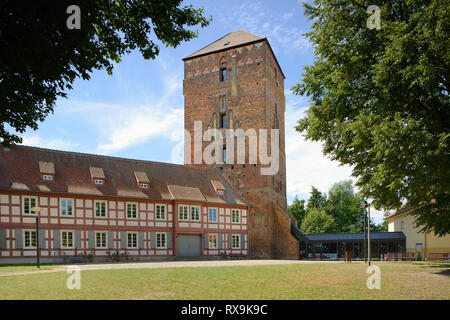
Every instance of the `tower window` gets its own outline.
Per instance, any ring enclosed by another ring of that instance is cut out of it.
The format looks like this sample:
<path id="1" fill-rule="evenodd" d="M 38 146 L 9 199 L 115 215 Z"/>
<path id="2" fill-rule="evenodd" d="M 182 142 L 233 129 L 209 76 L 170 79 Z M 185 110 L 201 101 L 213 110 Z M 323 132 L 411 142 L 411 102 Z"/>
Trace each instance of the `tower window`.
<path id="1" fill-rule="evenodd" d="M 225 82 L 226 80 L 227 73 L 227 69 L 228 68 L 224 67 L 220 69 L 220 80 L 221 82 Z"/>
<path id="2" fill-rule="evenodd" d="M 223 147 L 222 153 L 222 157 L 223 163 L 226 163 L 226 147 Z"/>
<path id="3" fill-rule="evenodd" d="M 226 128 L 227 121 L 227 117 L 226 114 L 221 114 L 221 128 Z"/>

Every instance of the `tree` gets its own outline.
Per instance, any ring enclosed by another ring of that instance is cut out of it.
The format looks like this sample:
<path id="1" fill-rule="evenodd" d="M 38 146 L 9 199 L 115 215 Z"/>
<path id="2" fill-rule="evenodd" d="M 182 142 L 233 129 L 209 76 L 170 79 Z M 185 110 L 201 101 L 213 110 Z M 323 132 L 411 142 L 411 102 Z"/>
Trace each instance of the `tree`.
<path id="1" fill-rule="evenodd" d="M 333 217 L 325 212 L 325 210 L 316 208 L 312 208 L 308 210 L 306 215 L 301 225 L 301 230 L 307 234 L 316 233 L 329 233 L 334 232 L 335 223 Z"/>
<path id="2" fill-rule="evenodd" d="M 317 208 L 321 208 L 325 205 L 326 201 L 326 193 L 322 194 L 318 189 L 313 186 L 312 185 L 311 194 L 309 200 L 308 199 L 307 209 Z"/>
<path id="3" fill-rule="evenodd" d="M 288 206 L 288 213 L 292 215 L 297 221 L 297 225 L 300 229 L 300 227 L 304 218 L 306 214 L 305 205 L 305 200 L 299 200 L 297 196 L 296 196 L 291 205 Z"/>
<path id="4" fill-rule="evenodd" d="M 292 88 L 294 93 L 311 97 L 311 105 L 304 118 L 299 120 L 297 130 L 304 133 L 307 139 L 323 142 L 323 151 L 333 159 L 353 167 L 353 176 L 358 178 L 357 185 L 363 198 L 373 198 L 375 208 L 396 209 L 406 200 L 415 208 L 416 225 L 424 231 L 442 235 L 450 233 L 450 103 L 449 99 L 450 81 L 450 0 L 385 0 L 375 1 L 381 10 L 381 29 L 368 29 L 367 22 L 369 16 L 366 10 L 374 1 L 352 1 L 316 0 L 312 5 L 304 4 L 306 16 L 314 20 L 311 30 L 306 35 L 315 47 L 315 60 L 313 65 L 305 67 L 302 81 Z"/>
<path id="5" fill-rule="evenodd" d="M 39 121 L 43 121 L 49 113 L 53 112 L 57 97 L 66 97 L 66 90 L 70 90 L 75 78 L 89 79 L 93 69 L 106 69 L 110 75 L 113 69 L 113 63 L 118 63 L 123 55 L 138 49 L 145 59 L 154 59 L 159 53 L 159 45 L 154 42 L 157 38 L 163 45 L 174 47 L 197 36 L 199 31 L 193 31 L 188 28 L 197 25 L 203 27 L 208 26 L 210 19 L 204 18 L 203 9 L 195 9 L 191 6 L 180 7 L 182 0 L 151 1 L 145 0 L 63 0 L 53 1 L 45 0 L 35 1 L 3 0 L 0 9 L 0 135 L 5 145 L 23 140 L 14 132 L 23 133 L 27 127 L 37 130 Z M 78 5 L 80 20 L 76 17 L 77 11 L 67 10 L 72 5 Z M 80 21 L 80 29 L 76 28 L 74 21 Z"/>
<path id="6" fill-rule="evenodd" d="M 326 212 L 332 215 L 335 221 L 336 227 L 336 232 L 363 232 L 364 221 L 363 220 L 364 211 L 361 207 L 361 200 L 354 192 L 352 180 L 347 180 L 336 183 L 330 188 L 326 205 Z"/>

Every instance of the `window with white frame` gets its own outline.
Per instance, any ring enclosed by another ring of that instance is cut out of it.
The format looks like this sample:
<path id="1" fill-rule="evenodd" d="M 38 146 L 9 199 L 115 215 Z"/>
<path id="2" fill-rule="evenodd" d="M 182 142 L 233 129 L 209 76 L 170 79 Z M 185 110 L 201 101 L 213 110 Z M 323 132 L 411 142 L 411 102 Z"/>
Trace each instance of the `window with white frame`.
<path id="1" fill-rule="evenodd" d="M 188 207 L 187 205 L 179 205 L 178 207 L 179 221 L 187 221 L 189 220 L 189 216 Z"/>
<path id="2" fill-rule="evenodd" d="M 138 248 L 138 236 L 137 232 L 128 232 L 127 237 L 127 247 L 130 248 Z"/>
<path id="3" fill-rule="evenodd" d="M 103 248 L 107 248 L 107 232 L 96 232 L 96 244 L 95 242 L 96 248 L 102 249 Z"/>
<path id="4" fill-rule="evenodd" d="M 147 189 L 148 188 L 148 184 L 146 183 L 140 183 L 140 188 Z"/>
<path id="5" fill-rule="evenodd" d="M 37 206 L 37 197 L 23 197 L 23 214 L 31 214 L 29 215 L 36 214 L 30 210 L 32 208 Z"/>
<path id="6" fill-rule="evenodd" d="M 200 207 L 198 206 L 191 206 L 191 221 L 194 221 L 199 222 L 200 220 L 201 215 L 200 214 Z"/>
<path id="7" fill-rule="evenodd" d="M 217 208 L 209 208 L 208 211 L 208 221 L 211 222 L 217 222 Z"/>
<path id="8" fill-rule="evenodd" d="M 240 223 L 241 219 L 240 221 L 240 210 L 236 209 L 232 209 L 232 223 Z"/>
<path id="9" fill-rule="evenodd" d="M 209 234 L 209 247 L 210 249 L 214 249 L 217 248 L 217 234 Z"/>
<path id="10" fill-rule="evenodd" d="M 61 248 L 73 248 L 74 232 L 72 231 L 61 231 Z"/>
<path id="11" fill-rule="evenodd" d="M 36 231 L 30 230 L 25 230 L 24 233 L 24 248 L 36 248 L 37 239 L 36 238 Z"/>
<path id="12" fill-rule="evenodd" d="M 157 220 L 166 220 L 166 205 L 158 205 L 158 203 L 155 207 L 156 217 Z"/>
<path id="13" fill-rule="evenodd" d="M 241 236 L 239 235 L 232 235 L 232 249 L 239 249 L 240 247 Z"/>
<path id="14" fill-rule="evenodd" d="M 48 181 L 52 181 L 53 179 L 53 175 L 43 175 L 43 180 Z"/>
<path id="15" fill-rule="evenodd" d="M 101 185 L 104 183 L 103 179 L 94 179 L 94 184 Z"/>
<path id="16" fill-rule="evenodd" d="M 161 249 L 165 249 L 167 247 L 166 240 L 166 233 L 156 233 L 156 248 Z"/>
<path id="17" fill-rule="evenodd" d="M 107 213 L 107 202 L 105 201 L 95 201 L 95 217 L 106 217 Z"/>
<path id="18" fill-rule="evenodd" d="M 60 212 L 61 216 L 73 216 L 73 206 L 74 202 L 73 199 L 61 199 L 60 202 Z"/>
<path id="19" fill-rule="evenodd" d="M 127 210 L 127 218 L 130 219 L 137 219 L 138 212 L 138 208 L 137 203 L 128 203 L 126 204 Z"/>

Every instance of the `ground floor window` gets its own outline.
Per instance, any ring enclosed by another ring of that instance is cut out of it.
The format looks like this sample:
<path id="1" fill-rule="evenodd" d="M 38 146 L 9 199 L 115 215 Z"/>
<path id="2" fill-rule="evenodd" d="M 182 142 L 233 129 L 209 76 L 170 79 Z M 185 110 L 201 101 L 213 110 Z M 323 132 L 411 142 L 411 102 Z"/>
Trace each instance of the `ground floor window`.
<path id="1" fill-rule="evenodd" d="M 73 237 L 74 239 L 73 232 L 71 231 L 62 231 L 61 234 L 61 247 L 64 248 L 73 248 Z"/>
<path id="2" fill-rule="evenodd" d="M 209 237 L 209 248 L 213 249 L 217 248 L 217 234 L 210 234 Z"/>
<path id="3" fill-rule="evenodd" d="M 161 249 L 165 249 L 166 247 L 166 233 L 157 233 L 156 236 L 156 248 Z"/>
<path id="4" fill-rule="evenodd" d="M 24 232 L 24 247 L 27 248 L 36 248 L 36 231 L 33 231 L 29 230 Z"/>
<path id="5" fill-rule="evenodd" d="M 128 239 L 127 244 L 128 248 L 137 248 L 137 233 L 133 232 L 129 232 L 128 235 Z"/>
<path id="6" fill-rule="evenodd" d="M 240 248 L 240 244 L 241 236 L 239 235 L 232 235 L 232 249 L 238 249 Z"/>
<path id="7" fill-rule="evenodd" d="M 106 248 L 107 246 L 107 233 L 105 232 L 96 232 L 96 248 Z"/>

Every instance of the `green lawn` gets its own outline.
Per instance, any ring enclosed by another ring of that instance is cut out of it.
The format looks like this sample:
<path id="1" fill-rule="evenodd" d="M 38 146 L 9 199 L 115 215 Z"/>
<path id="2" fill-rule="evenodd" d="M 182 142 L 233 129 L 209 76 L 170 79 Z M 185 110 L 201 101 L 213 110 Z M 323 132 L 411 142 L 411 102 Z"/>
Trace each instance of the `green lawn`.
<path id="1" fill-rule="evenodd" d="M 369 290 L 366 286 L 366 281 L 369 276 L 366 272 L 366 267 L 363 263 L 343 264 L 314 264 L 292 265 L 248 266 L 180 268 L 100 270 L 82 271 L 81 290 L 66 290 L 66 280 L 69 275 L 64 272 L 58 272 L 24 275 L 0 276 L 0 299 L 213 299 L 450 299 L 450 264 L 392 262 L 390 263 L 374 263 L 381 268 L 381 290 Z M 1 267 L 0 273 L 4 273 Z"/>

